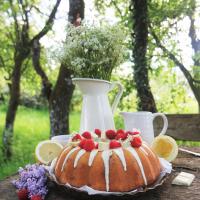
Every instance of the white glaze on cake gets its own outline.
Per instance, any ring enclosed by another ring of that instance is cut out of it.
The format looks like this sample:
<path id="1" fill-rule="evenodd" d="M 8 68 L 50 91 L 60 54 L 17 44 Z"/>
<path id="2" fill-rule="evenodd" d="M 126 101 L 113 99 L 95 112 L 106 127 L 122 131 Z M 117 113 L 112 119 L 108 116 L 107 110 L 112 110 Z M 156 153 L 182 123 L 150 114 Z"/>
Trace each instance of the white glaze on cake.
<path id="1" fill-rule="evenodd" d="M 85 154 L 86 150 L 82 149 L 77 153 L 75 160 L 74 161 L 74 168 L 76 168 L 78 163 L 79 159 Z"/>
<path id="2" fill-rule="evenodd" d="M 66 156 L 62 166 L 61 171 L 63 171 L 66 163 L 68 159 L 72 153 L 79 149 L 79 147 L 74 147 L 76 148 L 71 149 Z"/>
<path id="3" fill-rule="evenodd" d="M 148 156 L 148 154 L 146 150 L 145 150 L 141 145 L 140 150 Z"/>
<path id="4" fill-rule="evenodd" d="M 64 149 L 61 153 L 58 160 L 56 161 L 59 162 L 60 162 L 61 159 L 63 154 L 68 150 L 71 148 L 69 147 L 68 147 Z"/>
<path id="5" fill-rule="evenodd" d="M 93 162 L 93 161 L 96 156 L 98 152 L 98 150 L 96 149 L 94 150 L 92 150 L 90 154 L 88 162 L 88 166 L 91 166 Z"/>
<path id="6" fill-rule="evenodd" d="M 100 151 L 109 150 L 109 142 L 101 142 L 101 140 L 98 144 L 98 150 Z"/>
<path id="7" fill-rule="evenodd" d="M 126 162 L 123 150 L 122 148 L 119 148 L 112 150 L 116 153 L 120 160 L 123 166 L 125 172 L 127 169 Z"/>
<path id="8" fill-rule="evenodd" d="M 140 169 L 142 175 L 145 185 L 147 185 L 147 180 L 145 175 L 143 166 L 141 161 L 137 153 L 134 148 L 130 147 L 127 148 L 127 149 L 133 156 L 136 160 Z"/>
<path id="9" fill-rule="evenodd" d="M 154 158 L 156 158 L 155 154 L 153 152 L 149 146 L 147 144 L 143 143 L 143 145 L 146 149 L 147 148 Z"/>
<path id="10" fill-rule="evenodd" d="M 106 187 L 106 191 L 109 191 L 109 161 L 111 154 L 112 156 L 112 151 L 110 150 L 106 150 L 102 152 L 102 158 L 104 163 L 105 171 L 105 175 Z"/>

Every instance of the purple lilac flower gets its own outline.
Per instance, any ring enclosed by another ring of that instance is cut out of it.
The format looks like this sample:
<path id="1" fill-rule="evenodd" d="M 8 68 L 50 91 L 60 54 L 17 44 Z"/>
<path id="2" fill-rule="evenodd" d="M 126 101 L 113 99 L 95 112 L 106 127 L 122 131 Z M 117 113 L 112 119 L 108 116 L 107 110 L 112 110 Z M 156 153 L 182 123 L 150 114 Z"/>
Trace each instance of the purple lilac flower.
<path id="1" fill-rule="evenodd" d="M 47 179 L 46 172 L 45 168 L 40 165 L 34 164 L 32 165 L 26 165 L 24 169 L 23 168 L 19 168 L 19 179 L 17 180 L 12 181 L 12 182 L 17 189 L 22 189 L 26 188 L 28 190 L 30 199 L 33 195 L 39 195 L 44 199 L 47 193 L 48 192 L 46 182 L 47 184 Z"/>

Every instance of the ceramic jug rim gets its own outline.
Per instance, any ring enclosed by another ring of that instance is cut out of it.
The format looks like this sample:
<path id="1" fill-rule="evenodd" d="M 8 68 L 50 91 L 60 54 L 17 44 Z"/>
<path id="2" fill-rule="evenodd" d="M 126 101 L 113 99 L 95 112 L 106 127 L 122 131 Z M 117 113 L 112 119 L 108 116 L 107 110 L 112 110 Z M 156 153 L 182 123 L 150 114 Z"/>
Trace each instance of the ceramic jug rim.
<path id="1" fill-rule="evenodd" d="M 106 80 L 100 79 L 86 78 L 72 78 L 72 82 L 81 81 L 88 81 L 101 82 L 110 84 L 112 83 Z"/>
<path id="2" fill-rule="evenodd" d="M 136 112 L 120 112 L 121 115 L 141 115 L 152 114 L 152 112 L 146 111 L 138 111 Z"/>

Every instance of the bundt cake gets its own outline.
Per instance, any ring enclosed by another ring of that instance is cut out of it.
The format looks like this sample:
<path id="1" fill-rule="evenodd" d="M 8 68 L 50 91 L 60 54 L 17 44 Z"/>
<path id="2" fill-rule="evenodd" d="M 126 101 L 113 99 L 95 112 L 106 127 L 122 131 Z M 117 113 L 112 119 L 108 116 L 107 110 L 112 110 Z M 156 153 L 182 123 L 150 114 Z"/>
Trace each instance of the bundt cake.
<path id="1" fill-rule="evenodd" d="M 82 135 L 78 134 L 74 135 L 70 142 L 68 144 L 63 150 L 57 159 L 54 172 L 58 182 L 65 185 L 67 183 L 75 187 L 88 186 L 96 190 L 102 191 L 121 192 L 131 191 L 140 187 L 144 187 L 153 183 L 157 179 L 160 174 L 161 168 L 160 162 L 157 156 L 152 151 L 145 142 L 142 141 L 138 130 L 125 132 L 124 130 L 113 131 L 115 130 L 109 130 L 102 134 L 99 129 L 95 129 L 95 132 L 98 137 L 94 137 L 94 133 L 84 132 Z"/>

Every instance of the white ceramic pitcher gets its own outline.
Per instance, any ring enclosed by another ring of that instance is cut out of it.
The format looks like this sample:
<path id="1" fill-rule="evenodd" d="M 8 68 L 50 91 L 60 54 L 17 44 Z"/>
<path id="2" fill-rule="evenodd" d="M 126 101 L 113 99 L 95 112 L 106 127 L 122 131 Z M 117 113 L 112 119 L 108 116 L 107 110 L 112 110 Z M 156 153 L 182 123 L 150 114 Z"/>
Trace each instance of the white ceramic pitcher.
<path id="1" fill-rule="evenodd" d="M 165 134 L 168 126 L 168 121 L 166 116 L 162 113 L 154 113 L 143 111 L 139 112 L 122 112 L 120 113 L 123 117 L 124 118 L 125 128 L 128 132 L 129 129 L 130 131 L 134 129 L 135 128 L 140 130 L 141 132 L 141 136 L 143 139 L 145 141 L 150 144 L 153 142 L 154 138 L 153 119 L 154 121 L 155 117 L 159 116 L 163 118 L 164 124 L 163 128 L 160 134 Z"/>
<path id="2" fill-rule="evenodd" d="M 111 82 L 103 80 L 96 79 L 82 78 L 75 78 L 71 80 L 73 81 L 73 83 L 77 85 L 83 94 L 83 100 L 81 116 L 80 130 L 81 134 L 84 131 L 94 131 L 95 128 L 102 129 L 100 130 L 104 131 L 108 129 L 115 129 L 113 114 L 118 104 L 120 99 L 123 92 L 123 88 L 121 84 L 116 82 L 111 83 Z M 114 89 L 115 86 L 117 86 L 119 90 L 112 105 L 112 109 L 110 106 L 108 98 L 108 92 Z"/>

